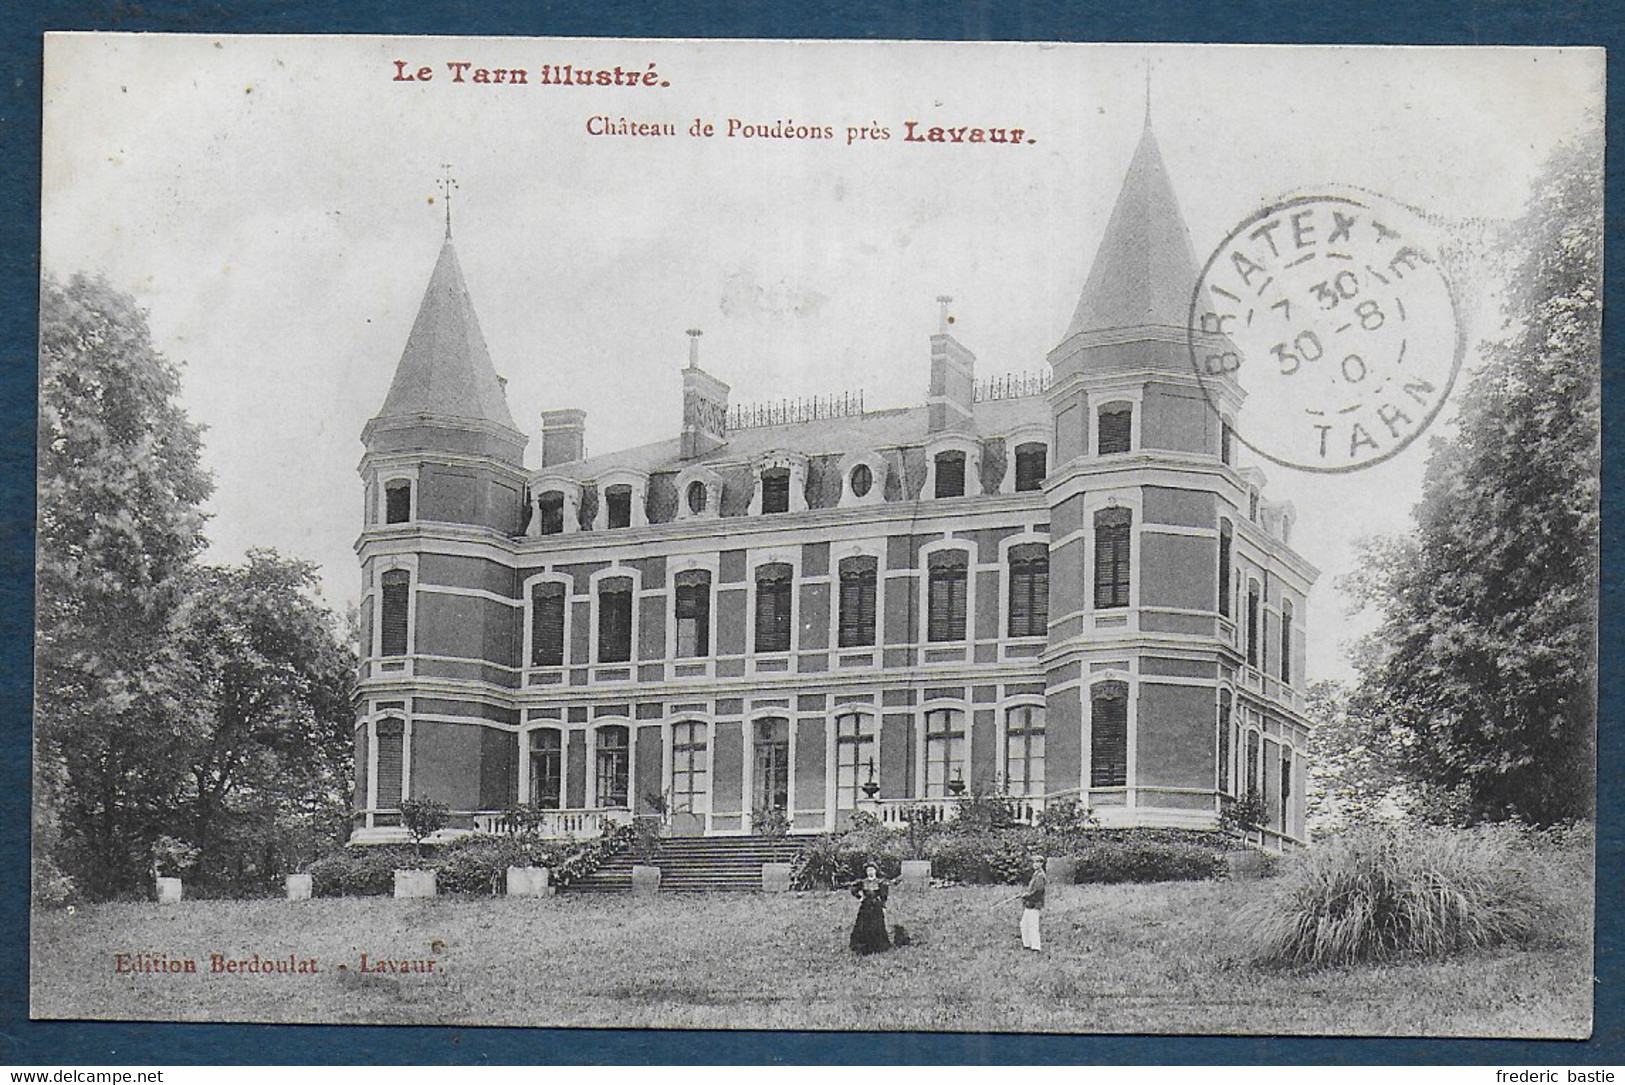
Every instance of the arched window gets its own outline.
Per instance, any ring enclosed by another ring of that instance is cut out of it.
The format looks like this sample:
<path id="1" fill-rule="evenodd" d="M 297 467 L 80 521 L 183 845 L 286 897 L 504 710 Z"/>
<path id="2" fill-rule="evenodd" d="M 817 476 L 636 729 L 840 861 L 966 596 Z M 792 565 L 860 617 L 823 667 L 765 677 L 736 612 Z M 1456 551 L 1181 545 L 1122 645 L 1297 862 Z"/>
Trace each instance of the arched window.
<path id="1" fill-rule="evenodd" d="M 756 573 L 755 652 L 785 652 L 791 649 L 793 569 L 784 562 L 760 566 Z"/>
<path id="2" fill-rule="evenodd" d="M 1227 794 L 1232 793 L 1232 696 L 1229 690 L 1221 690 L 1219 696 L 1216 741 L 1217 763 L 1217 782 L 1218 790 Z"/>
<path id="3" fill-rule="evenodd" d="M 556 728 L 542 728 L 530 731 L 529 750 L 529 803 L 540 808 L 555 810 L 562 808 L 563 754 L 562 733 Z"/>
<path id="4" fill-rule="evenodd" d="M 595 730 L 596 805 L 601 809 L 628 809 L 630 752 L 628 727 L 619 725 L 606 725 Z"/>
<path id="5" fill-rule="evenodd" d="M 768 514 L 789 512 L 790 507 L 790 494 L 791 472 L 785 468 L 775 468 L 762 471 L 761 477 L 761 513 Z"/>
<path id="6" fill-rule="evenodd" d="M 933 709 L 925 714 L 926 798 L 945 798 L 954 793 L 950 785 L 957 781 L 962 783 L 965 754 L 964 712 L 956 709 Z"/>
<path id="7" fill-rule="evenodd" d="M 565 500 L 562 492 L 550 491 L 541 495 L 537 500 L 536 505 L 538 524 L 536 535 L 547 535 L 563 533 L 565 528 L 564 517 Z"/>
<path id="8" fill-rule="evenodd" d="M 1095 514 L 1095 605 L 1097 609 L 1105 609 L 1126 607 L 1130 604 L 1132 514 L 1125 508 L 1107 508 Z"/>
<path id="9" fill-rule="evenodd" d="M 603 498 L 605 505 L 606 526 L 610 529 L 626 528 L 632 525 L 632 505 L 633 491 L 630 485 L 609 485 L 604 492 Z"/>
<path id="10" fill-rule="evenodd" d="M 1045 795 L 1045 709 L 1041 706 L 1025 705 L 1010 708 L 1006 714 L 1005 780 L 1009 795 L 1023 797 L 1039 797 Z"/>
<path id="11" fill-rule="evenodd" d="M 1014 487 L 1017 492 L 1037 491 L 1042 489 L 1047 472 L 1047 448 L 1043 443 L 1034 442 L 1018 445 L 1015 452 L 1015 482 Z"/>
<path id="12" fill-rule="evenodd" d="M 705 570 L 686 570 L 676 575 L 674 604 L 676 627 L 676 650 L 679 657 L 690 658 L 708 655 L 710 650 L 709 619 L 711 594 L 710 573 Z"/>
<path id="13" fill-rule="evenodd" d="M 1127 783 L 1127 685 L 1119 680 L 1097 683 L 1091 691 L 1091 787 L 1100 788 L 1124 787 Z"/>
<path id="14" fill-rule="evenodd" d="M 842 559 L 839 564 L 838 646 L 842 648 L 873 646 L 875 642 L 876 622 L 877 560 L 874 556 L 855 556 Z"/>
<path id="15" fill-rule="evenodd" d="M 1260 599 L 1258 582 L 1250 580 L 1248 584 L 1247 619 L 1247 639 L 1246 644 L 1247 662 L 1250 666 L 1257 667 L 1259 663 L 1259 648 L 1261 636 L 1260 623 Z"/>
<path id="16" fill-rule="evenodd" d="M 1279 668 L 1281 682 L 1288 684 L 1292 683 L 1292 636 L 1293 608 L 1291 600 L 1282 598 L 1280 645 L 1280 661 Z"/>
<path id="17" fill-rule="evenodd" d="M 412 482 L 408 479 L 396 479 L 385 483 L 385 524 L 393 524 L 409 522 L 412 518 Z"/>
<path id="18" fill-rule="evenodd" d="M 1133 406 L 1127 403 L 1114 403 L 1107 405 L 1100 410 L 1097 431 L 1097 454 L 1102 455 L 1127 452 L 1131 450 Z"/>
<path id="19" fill-rule="evenodd" d="M 1291 791 L 1292 757 L 1290 749 L 1283 747 L 1279 769 L 1280 775 L 1279 800 L 1279 823 L 1282 833 L 1290 832 L 1289 821 Z"/>
<path id="20" fill-rule="evenodd" d="M 684 721 L 673 724 L 672 733 L 672 812 L 704 814 L 708 807 L 708 754 L 706 725 L 698 721 Z"/>
<path id="21" fill-rule="evenodd" d="M 961 451 L 944 451 L 936 454 L 934 476 L 935 480 L 934 494 L 936 498 L 964 497 L 966 493 L 966 454 Z"/>
<path id="22" fill-rule="evenodd" d="M 1008 635 L 1012 637 L 1047 636 L 1049 574 L 1048 547 L 1043 542 L 1013 546 L 1009 552 L 1010 573 Z"/>
<path id="23" fill-rule="evenodd" d="M 1233 529 L 1230 521 L 1221 519 L 1219 528 L 1218 549 L 1217 598 L 1218 613 L 1222 616 L 1231 617 L 1231 579 L 1233 536 Z"/>
<path id="24" fill-rule="evenodd" d="M 556 667 L 564 664 L 564 633 L 566 600 L 565 585 L 557 582 L 538 582 L 531 586 L 531 648 L 530 665 L 534 667 Z"/>
<path id="25" fill-rule="evenodd" d="M 381 602 L 380 607 L 380 655 L 386 657 L 407 655 L 409 650 L 410 592 L 410 574 L 402 570 L 392 570 L 382 574 L 380 581 Z"/>
<path id="26" fill-rule="evenodd" d="M 864 796 L 863 786 L 876 778 L 876 763 L 877 737 L 876 720 L 874 714 L 853 712 L 840 715 L 836 720 L 836 808 L 840 810 L 856 810 L 859 799 Z"/>
<path id="27" fill-rule="evenodd" d="M 1259 794 L 1259 771 L 1261 738 L 1259 732 L 1255 730 L 1248 730 L 1247 735 L 1247 740 L 1245 752 L 1246 762 L 1246 794 Z"/>
<path id="28" fill-rule="evenodd" d="M 928 560 L 928 640 L 934 642 L 960 641 L 965 639 L 966 631 L 968 576 L 968 555 L 963 551 L 944 551 L 931 554 Z"/>
<path id="29" fill-rule="evenodd" d="M 789 808 L 789 720 L 775 717 L 756 720 L 753 726 L 753 809 L 784 811 Z"/>
<path id="30" fill-rule="evenodd" d="M 376 741 L 376 764 L 375 807 L 379 809 L 394 809 L 399 807 L 402 797 L 404 758 L 404 721 L 396 718 L 379 720 L 375 725 Z"/>
<path id="31" fill-rule="evenodd" d="M 598 582 L 598 661 L 602 663 L 628 662 L 631 658 L 631 649 L 633 610 L 633 595 L 632 582 L 629 577 L 611 577 Z"/>

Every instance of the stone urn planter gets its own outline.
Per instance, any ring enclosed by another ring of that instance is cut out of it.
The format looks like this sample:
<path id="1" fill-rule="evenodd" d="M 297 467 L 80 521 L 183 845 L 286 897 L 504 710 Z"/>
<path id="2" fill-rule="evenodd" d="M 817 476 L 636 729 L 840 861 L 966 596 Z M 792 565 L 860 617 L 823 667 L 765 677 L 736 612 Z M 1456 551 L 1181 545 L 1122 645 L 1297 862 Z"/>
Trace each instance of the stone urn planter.
<path id="1" fill-rule="evenodd" d="M 790 889 L 792 864 L 783 862 L 770 862 L 762 864 L 762 880 L 761 885 L 762 891 L 771 893 L 786 892 Z"/>
<path id="2" fill-rule="evenodd" d="M 638 864 L 632 866 L 632 892 L 634 896 L 652 896 L 658 894 L 661 878 L 660 867 Z"/>
<path id="3" fill-rule="evenodd" d="M 409 869 L 397 869 L 394 873 L 394 897 L 399 898 L 410 898 L 433 897 L 437 894 L 435 870 Z"/>
<path id="4" fill-rule="evenodd" d="M 543 897 L 551 895 L 549 868 L 529 866 L 522 867 L 508 866 L 506 878 L 506 891 L 508 896 L 534 896 Z"/>
<path id="5" fill-rule="evenodd" d="M 183 898 L 183 887 L 182 880 L 177 877 L 156 877 L 156 884 L 157 901 L 161 904 L 172 904 L 181 902 Z"/>
<path id="6" fill-rule="evenodd" d="M 312 875 L 308 873 L 301 874 L 288 874 L 285 878 L 285 885 L 286 899 L 290 901 L 299 901 L 312 899 L 313 893 L 313 882 Z"/>
<path id="7" fill-rule="evenodd" d="M 931 865 L 930 860 L 904 860 L 901 864 L 901 873 L 898 888 L 905 891 L 918 891 L 929 890 L 931 883 Z"/>

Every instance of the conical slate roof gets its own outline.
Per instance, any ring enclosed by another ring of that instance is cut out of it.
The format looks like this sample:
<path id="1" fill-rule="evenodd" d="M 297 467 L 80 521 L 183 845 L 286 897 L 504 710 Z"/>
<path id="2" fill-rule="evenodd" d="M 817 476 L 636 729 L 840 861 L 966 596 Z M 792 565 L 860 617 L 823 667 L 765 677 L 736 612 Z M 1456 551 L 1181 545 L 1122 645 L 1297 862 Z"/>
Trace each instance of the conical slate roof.
<path id="1" fill-rule="evenodd" d="M 449 234 L 441 250 L 379 418 L 384 419 L 430 415 L 497 424 L 514 431 L 515 427 L 478 322 Z"/>
<path id="2" fill-rule="evenodd" d="M 1199 267 L 1148 118 L 1065 338 L 1085 332 L 1150 325 L 1185 326 Z"/>

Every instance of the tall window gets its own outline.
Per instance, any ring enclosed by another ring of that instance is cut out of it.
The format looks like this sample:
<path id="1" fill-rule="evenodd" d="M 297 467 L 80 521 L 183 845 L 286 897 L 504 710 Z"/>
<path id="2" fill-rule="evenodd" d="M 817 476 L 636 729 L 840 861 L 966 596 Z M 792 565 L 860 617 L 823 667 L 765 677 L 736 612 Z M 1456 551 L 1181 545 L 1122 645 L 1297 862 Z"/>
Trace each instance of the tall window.
<path id="1" fill-rule="evenodd" d="M 1290 808 L 1291 788 L 1292 756 L 1290 750 L 1283 748 L 1280 764 L 1279 811 L 1280 827 L 1283 832 L 1289 832 L 1288 816 Z"/>
<path id="2" fill-rule="evenodd" d="M 1045 795 L 1045 760 L 1044 745 L 1045 709 L 1040 706 L 1017 706 L 1007 711 L 1005 777 L 1009 793 L 1014 796 L 1037 797 Z"/>
<path id="3" fill-rule="evenodd" d="M 1047 473 L 1047 447 L 1040 443 L 1029 443 L 1018 446 L 1015 453 L 1015 491 L 1022 492 L 1041 490 Z"/>
<path id="4" fill-rule="evenodd" d="M 600 581 L 598 587 L 598 661 L 603 663 L 628 662 L 631 656 L 633 605 L 632 580 L 625 577 L 615 577 Z"/>
<path id="5" fill-rule="evenodd" d="M 965 453 L 957 451 L 946 451 L 937 454 L 935 458 L 935 475 L 934 496 L 938 498 L 965 497 L 966 487 L 965 469 L 966 461 Z"/>
<path id="6" fill-rule="evenodd" d="M 759 567 L 756 574 L 755 651 L 760 652 L 784 652 L 790 650 L 792 625 L 792 570 L 790 564 L 774 563 Z"/>
<path id="7" fill-rule="evenodd" d="M 1260 735 L 1255 729 L 1247 732 L 1247 740 L 1245 752 L 1246 760 L 1246 791 L 1250 794 L 1259 792 Z"/>
<path id="8" fill-rule="evenodd" d="M 1260 624 L 1260 608 L 1259 587 L 1256 581 L 1249 581 L 1247 609 L 1247 663 L 1257 668 L 1259 662 Z"/>
<path id="9" fill-rule="evenodd" d="M 1233 432 L 1230 425 L 1227 421 L 1221 422 L 1220 443 L 1220 454 L 1222 463 L 1229 465 L 1233 463 Z"/>
<path id="10" fill-rule="evenodd" d="M 928 640 L 933 642 L 958 641 L 965 639 L 966 634 L 968 563 L 967 554 L 962 551 L 947 551 L 930 555 L 928 567 Z"/>
<path id="11" fill-rule="evenodd" d="M 1112 404 L 1102 409 L 1099 415 L 1097 452 L 1101 455 L 1127 452 L 1131 450 L 1133 408 L 1131 404 Z"/>
<path id="12" fill-rule="evenodd" d="M 607 524 L 609 529 L 625 528 L 631 526 L 632 502 L 632 488 L 626 484 L 607 487 L 604 495 Z"/>
<path id="13" fill-rule="evenodd" d="M 630 752 L 628 727 L 619 725 L 599 727 L 595 732 L 596 806 L 602 809 L 628 809 Z"/>
<path id="14" fill-rule="evenodd" d="M 1232 793 L 1232 742 L 1231 729 L 1232 699 L 1229 690 L 1221 690 L 1219 698 L 1216 741 L 1217 763 L 1217 780 L 1218 790 L 1224 793 Z"/>
<path id="15" fill-rule="evenodd" d="M 387 719 L 376 722 L 376 809 L 393 809 L 398 807 L 402 798 L 404 721 L 397 719 Z"/>
<path id="16" fill-rule="evenodd" d="M 711 590 L 709 572 L 704 570 L 686 570 L 677 574 L 675 581 L 675 606 L 677 653 L 679 657 L 706 656 L 709 652 L 709 621 Z"/>
<path id="17" fill-rule="evenodd" d="M 530 731 L 529 766 L 529 803 L 540 808 L 556 810 L 562 808 L 562 785 L 563 775 L 562 752 L 562 734 L 558 729 L 547 728 Z"/>
<path id="18" fill-rule="evenodd" d="M 785 811 L 789 806 L 789 722 L 781 717 L 757 720 L 754 725 L 753 796 L 753 808 Z"/>
<path id="19" fill-rule="evenodd" d="M 1094 685 L 1091 698 L 1091 787 L 1100 788 L 1124 787 L 1127 783 L 1127 687 L 1125 683 L 1110 681 Z"/>
<path id="20" fill-rule="evenodd" d="M 395 524 L 411 521 L 411 482 L 407 480 L 392 480 L 385 485 L 385 524 Z"/>
<path id="21" fill-rule="evenodd" d="M 545 493 L 538 499 L 537 508 L 539 520 L 538 533 L 542 535 L 558 534 L 564 532 L 564 499 L 562 493 L 554 491 Z"/>
<path id="22" fill-rule="evenodd" d="M 1282 599 L 1280 638 L 1280 658 L 1279 669 L 1281 681 L 1287 684 L 1292 683 L 1292 635 L 1293 607 L 1290 599 Z"/>
<path id="23" fill-rule="evenodd" d="M 672 811 L 702 814 L 707 811 L 708 780 L 708 757 L 706 724 L 696 721 L 685 721 L 674 724 L 672 732 Z"/>
<path id="24" fill-rule="evenodd" d="M 409 652 L 409 621 L 410 575 L 407 571 L 393 570 L 382 574 L 380 579 L 381 591 L 381 636 L 380 655 L 385 656 L 402 656 Z"/>
<path id="25" fill-rule="evenodd" d="M 1259 495 L 1257 489 L 1249 490 L 1249 519 L 1256 523 L 1258 519 L 1259 509 Z"/>
<path id="26" fill-rule="evenodd" d="M 562 667 L 564 660 L 564 633 L 566 598 L 564 585 L 560 583 L 542 582 L 533 584 L 531 594 L 531 666 Z"/>
<path id="27" fill-rule="evenodd" d="M 939 798 L 951 795 L 950 783 L 962 780 L 965 752 L 964 712 L 953 709 L 937 709 L 927 712 L 925 717 L 926 785 L 926 798 Z"/>
<path id="28" fill-rule="evenodd" d="M 877 559 L 871 556 L 858 556 L 843 559 L 839 566 L 838 646 L 843 648 L 872 646 L 876 639 L 876 619 Z"/>
<path id="29" fill-rule="evenodd" d="M 783 513 L 789 511 L 790 503 L 790 472 L 786 469 L 780 468 L 764 471 L 761 477 L 762 497 L 761 510 L 764 514 L 773 513 Z"/>
<path id="30" fill-rule="evenodd" d="M 1035 543 L 1012 547 L 1009 554 L 1010 580 L 1008 635 L 1012 637 L 1047 636 L 1049 569 L 1047 544 Z"/>
<path id="31" fill-rule="evenodd" d="M 1233 530 L 1229 520 L 1221 520 L 1219 529 L 1218 550 L 1217 601 L 1218 611 L 1221 616 L 1230 617 L 1232 609 L 1231 600 L 1231 582 Z"/>
<path id="32" fill-rule="evenodd" d="M 1095 515 L 1095 605 L 1097 609 L 1128 607 L 1130 598 L 1130 576 L 1132 515 L 1127 509 L 1103 509 Z"/>
<path id="33" fill-rule="evenodd" d="M 868 713 L 848 713 L 836 717 L 836 737 L 837 747 L 836 808 L 842 810 L 856 809 L 864 784 L 869 782 L 872 772 L 878 772 L 875 762 L 877 744 L 875 716 Z"/>

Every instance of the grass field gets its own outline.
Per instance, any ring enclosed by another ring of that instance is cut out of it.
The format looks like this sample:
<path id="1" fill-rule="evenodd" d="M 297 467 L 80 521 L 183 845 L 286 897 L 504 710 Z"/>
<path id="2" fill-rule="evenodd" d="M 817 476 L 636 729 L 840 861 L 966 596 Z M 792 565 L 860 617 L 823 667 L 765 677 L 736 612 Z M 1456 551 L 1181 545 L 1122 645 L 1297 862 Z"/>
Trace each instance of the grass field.
<path id="1" fill-rule="evenodd" d="M 1296 973 L 1256 969 L 1236 959 L 1235 913 L 1269 886 L 1267 882 L 1052 887 L 1042 957 L 1020 949 L 1017 904 L 991 907 L 1008 889 L 950 888 L 894 898 L 888 919 L 906 925 L 917 944 L 877 957 L 858 959 L 845 946 L 856 903 L 838 893 L 654 898 L 350 899 L 102 905 L 36 914 L 33 931 L 32 1002 L 34 1016 L 112 1019 L 654 1027 L 1080 1032 L 1152 1032 L 1577 1037 L 1589 1034 L 1592 996 L 1590 933 L 1585 922 L 1537 949 L 1476 954 L 1445 962 Z M 314 958 L 320 971 L 304 974 L 213 974 L 208 955 Z M 117 952 L 195 959 L 197 974 L 117 974 Z M 360 973 L 363 952 L 370 959 L 435 959 L 432 973 Z"/>

